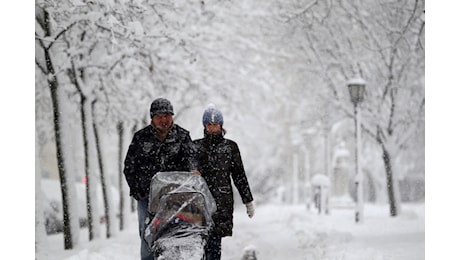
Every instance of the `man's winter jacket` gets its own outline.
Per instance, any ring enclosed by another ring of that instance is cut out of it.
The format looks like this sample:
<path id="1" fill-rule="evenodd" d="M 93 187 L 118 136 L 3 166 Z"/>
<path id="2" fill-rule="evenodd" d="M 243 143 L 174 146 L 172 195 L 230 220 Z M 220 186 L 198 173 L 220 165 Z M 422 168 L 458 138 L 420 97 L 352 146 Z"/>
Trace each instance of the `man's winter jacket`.
<path id="1" fill-rule="evenodd" d="M 238 146 L 234 141 L 223 138 L 222 134 L 205 134 L 205 138 L 194 141 L 198 153 L 197 157 L 200 171 L 208 186 L 217 204 L 217 212 L 212 216 L 215 225 L 211 235 L 223 237 L 232 235 L 234 202 L 231 181 L 232 179 L 242 199 L 243 203 L 251 202 L 253 199 L 242 162 L 240 152 Z"/>
<path id="2" fill-rule="evenodd" d="M 197 169 L 197 163 L 193 144 L 188 131 L 173 123 L 172 127 L 163 143 L 155 135 L 155 129 L 151 124 L 135 133 L 132 141 L 129 147 L 124 164 L 124 174 L 130 189 L 130 195 L 136 198 L 143 197 L 149 194 L 151 178 L 158 172 L 163 171 L 188 171 Z"/>

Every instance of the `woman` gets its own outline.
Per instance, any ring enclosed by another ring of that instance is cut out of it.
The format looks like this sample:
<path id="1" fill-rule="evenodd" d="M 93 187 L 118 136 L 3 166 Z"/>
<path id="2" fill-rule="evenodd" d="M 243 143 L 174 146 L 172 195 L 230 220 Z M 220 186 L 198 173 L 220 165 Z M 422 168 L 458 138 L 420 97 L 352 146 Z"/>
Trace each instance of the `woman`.
<path id="1" fill-rule="evenodd" d="M 213 220 L 215 225 L 211 232 L 205 251 L 207 260 L 221 260 L 221 242 L 223 237 L 232 235 L 234 202 L 231 181 L 232 179 L 247 209 L 248 216 L 252 218 L 254 214 L 253 198 L 251 192 L 245 172 L 237 143 L 231 140 L 224 138 L 226 131 L 222 128 L 223 124 L 223 118 L 222 113 L 211 104 L 203 113 L 204 138 L 200 139 L 194 141 L 198 154 L 198 169 L 202 176 L 205 180 L 217 204 L 217 211 L 213 216 Z"/>

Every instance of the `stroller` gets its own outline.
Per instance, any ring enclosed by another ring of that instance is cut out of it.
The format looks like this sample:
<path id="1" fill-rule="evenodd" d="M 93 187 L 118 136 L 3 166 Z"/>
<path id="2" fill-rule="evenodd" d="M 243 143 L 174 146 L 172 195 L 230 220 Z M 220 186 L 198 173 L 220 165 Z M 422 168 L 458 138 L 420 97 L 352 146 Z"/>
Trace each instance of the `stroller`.
<path id="1" fill-rule="evenodd" d="M 213 224 L 212 215 L 216 210 L 216 203 L 208 188 L 207 184 L 201 176 L 188 172 L 159 172 L 153 177 L 150 185 L 150 189 L 148 210 L 150 214 L 150 218 L 146 220 L 147 224 L 144 237 L 154 255 L 156 260 L 200 260 L 204 259 L 204 250 L 209 233 Z"/>

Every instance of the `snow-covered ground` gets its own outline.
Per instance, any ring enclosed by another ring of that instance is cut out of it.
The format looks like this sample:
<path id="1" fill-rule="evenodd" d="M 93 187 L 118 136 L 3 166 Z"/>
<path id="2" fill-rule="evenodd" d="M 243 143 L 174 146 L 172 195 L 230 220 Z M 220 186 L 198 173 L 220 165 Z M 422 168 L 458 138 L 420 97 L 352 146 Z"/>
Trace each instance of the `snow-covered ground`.
<path id="1" fill-rule="evenodd" d="M 256 247 L 258 259 L 269 260 L 289 259 L 340 260 L 414 260 L 425 259 L 425 204 L 403 204 L 402 214 L 395 218 L 389 217 L 389 210 L 387 205 L 370 205 L 366 204 L 364 210 L 364 222 L 358 225 L 354 221 L 354 208 L 331 209 L 330 215 L 319 215 L 315 210 L 309 210 L 303 205 L 257 205 L 255 217 L 250 220 L 246 215 L 242 205 L 237 205 L 234 217 L 234 235 L 223 239 L 222 260 L 240 260 L 245 247 Z M 62 235 L 56 235 L 48 236 L 48 250 L 36 255 L 36 259 L 57 260 L 68 260 L 139 259 L 139 243 L 136 214 L 129 214 L 126 230 L 118 233 L 111 239 L 100 238 L 92 242 L 87 242 L 87 235 L 84 228 L 80 235 L 81 241 L 77 248 L 70 250 L 63 250 Z"/>

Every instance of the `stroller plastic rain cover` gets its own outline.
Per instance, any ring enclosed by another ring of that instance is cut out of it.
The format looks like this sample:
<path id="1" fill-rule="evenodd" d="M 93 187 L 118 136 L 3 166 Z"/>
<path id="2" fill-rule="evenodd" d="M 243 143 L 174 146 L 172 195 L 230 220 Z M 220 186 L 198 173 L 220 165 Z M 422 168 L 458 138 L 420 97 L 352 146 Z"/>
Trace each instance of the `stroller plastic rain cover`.
<path id="1" fill-rule="evenodd" d="M 159 259 L 202 259 L 207 238 L 213 225 L 212 215 L 216 210 L 216 204 L 214 199 L 209 190 L 205 181 L 201 176 L 188 172 L 159 172 L 152 178 L 150 188 L 148 209 L 151 217 L 147 221 L 147 226 L 144 237 L 155 257 Z"/>

